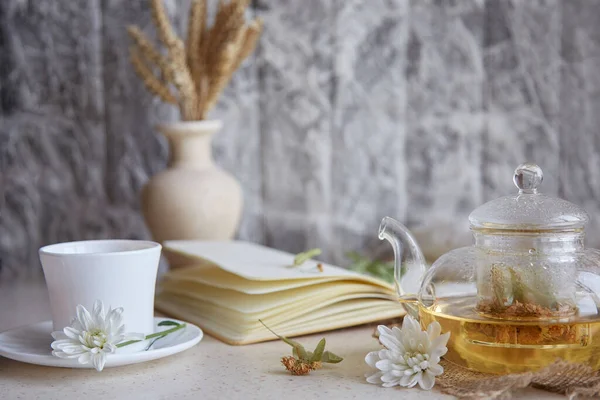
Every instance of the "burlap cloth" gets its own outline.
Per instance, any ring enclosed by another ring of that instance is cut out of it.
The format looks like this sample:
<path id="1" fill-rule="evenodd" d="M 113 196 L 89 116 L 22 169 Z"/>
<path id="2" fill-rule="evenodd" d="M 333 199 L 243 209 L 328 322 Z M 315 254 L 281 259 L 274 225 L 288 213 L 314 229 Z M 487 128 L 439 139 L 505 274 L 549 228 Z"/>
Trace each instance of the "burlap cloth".
<path id="1" fill-rule="evenodd" d="M 539 371 L 506 375 L 495 375 L 479 373 L 469 370 L 443 360 L 441 364 L 444 368 L 444 373 L 436 378 L 436 387 L 445 393 L 453 395 L 461 399 L 503 399 L 510 398 L 512 393 L 516 390 L 531 386 L 545 390 L 565 394 L 569 399 L 600 398 L 600 373 L 587 366 L 559 361 Z"/>
<path id="2" fill-rule="evenodd" d="M 444 393 L 452 395 L 462 399 L 506 399 L 511 398 L 513 392 L 530 386 L 552 392 L 564 394 L 570 399 L 600 398 L 600 371 L 595 371 L 586 365 L 574 364 L 558 360 L 553 364 L 535 372 L 501 375 L 485 374 L 472 371 L 442 359 L 441 364 L 444 369 L 444 373 L 436 378 L 435 387 Z M 399 319 L 385 323 L 390 327 L 400 325 Z M 379 333 L 375 330 L 372 337 L 377 338 Z"/>

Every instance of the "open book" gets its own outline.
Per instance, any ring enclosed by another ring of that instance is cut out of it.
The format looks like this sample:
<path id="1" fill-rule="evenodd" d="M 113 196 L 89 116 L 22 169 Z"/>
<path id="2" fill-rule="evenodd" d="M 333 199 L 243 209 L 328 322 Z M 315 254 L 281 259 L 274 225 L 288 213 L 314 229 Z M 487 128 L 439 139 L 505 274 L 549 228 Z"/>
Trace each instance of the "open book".
<path id="1" fill-rule="evenodd" d="M 258 320 L 263 321 L 280 335 L 293 336 L 318 332 L 402 316 L 405 312 L 397 301 L 393 287 L 386 282 L 313 260 L 309 260 L 297 267 L 291 267 L 295 255 L 247 242 L 166 241 L 163 248 L 170 255 L 177 256 L 179 265 L 187 265 L 169 271 L 160 282 L 155 303 L 158 310 L 174 317 L 186 320 L 198 325 L 208 333 L 230 344 L 240 345 L 276 339 Z"/>

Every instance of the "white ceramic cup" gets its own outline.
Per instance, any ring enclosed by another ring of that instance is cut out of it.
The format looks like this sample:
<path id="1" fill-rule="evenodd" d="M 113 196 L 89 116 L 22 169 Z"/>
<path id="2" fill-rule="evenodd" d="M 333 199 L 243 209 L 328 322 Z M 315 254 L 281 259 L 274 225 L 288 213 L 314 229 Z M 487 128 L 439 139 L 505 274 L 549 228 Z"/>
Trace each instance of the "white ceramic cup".
<path id="1" fill-rule="evenodd" d="M 130 240 L 92 240 L 54 244 L 40 248 L 39 253 L 48 289 L 54 329 L 56 331 L 70 325 L 76 314 L 76 308 L 79 303 L 91 312 L 95 300 L 101 300 L 106 309 L 123 307 L 123 320 L 126 332 L 148 334 L 154 332 L 154 302 L 155 286 L 161 249 L 161 245 L 152 241 Z"/>

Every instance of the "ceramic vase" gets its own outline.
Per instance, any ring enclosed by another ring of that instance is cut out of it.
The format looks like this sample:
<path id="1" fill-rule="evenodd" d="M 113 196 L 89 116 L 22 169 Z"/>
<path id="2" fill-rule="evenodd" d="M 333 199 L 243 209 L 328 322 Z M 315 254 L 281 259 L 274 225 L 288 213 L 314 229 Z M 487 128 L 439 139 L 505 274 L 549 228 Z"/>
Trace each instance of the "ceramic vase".
<path id="1" fill-rule="evenodd" d="M 234 237 L 240 219 L 242 207 L 242 192 L 240 184 L 234 177 L 214 164 L 211 145 L 212 136 L 223 127 L 221 121 L 200 121 L 180 122 L 160 125 L 156 128 L 168 139 L 170 151 L 170 161 L 167 169 L 151 178 L 149 182 L 142 188 L 141 199 L 142 211 L 147 225 L 154 239 L 159 242 L 167 240 L 228 240 Z"/>

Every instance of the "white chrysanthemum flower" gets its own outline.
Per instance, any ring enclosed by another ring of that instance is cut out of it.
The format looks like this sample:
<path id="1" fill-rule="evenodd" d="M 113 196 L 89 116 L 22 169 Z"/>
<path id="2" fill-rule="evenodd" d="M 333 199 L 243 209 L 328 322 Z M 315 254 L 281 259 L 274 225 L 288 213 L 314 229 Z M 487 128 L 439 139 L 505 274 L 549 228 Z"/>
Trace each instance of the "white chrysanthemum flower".
<path id="1" fill-rule="evenodd" d="M 80 364 L 86 364 L 91 362 L 97 371 L 101 371 L 104 367 L 107 354 L 115 353 L 117 349 L 116 345 L 125 340 L 142 340 L 146 337 L 142 334 L 125 333 L 125 327 L 122 323 L 123 308 L 109 309 L 106 313 L 102 301 L 95 301 L 92 314 L 82 305 L 78 305 L 76 309 L 76 316 L 73 320 L 70 327 L 65 327 L 62 332 L 58 331 L 52 333 L 54 340 L 51 345 L 53 355 L 62 358 L 77 358 Z"/>
<path id="2" fill-rule="evenodd" d="M 403 322 L 402 329 L 395 327 L 391 329 L 382 325 L 378 326 L 379 340 L 385 347 L 383 350 L 370 352 L 365 359 L 366 363 L 372 367 L 377 368 L 378 372 L 366 375 L 368 383 L 381 384 L 385 387 L 392 387 L 398 385 L 405 387 L 413 387 L 418 383 L 421 388 L 427 390 L 431 389 L 435 383 L 435 377 L 443 373 L 443 367 L 439 365 L 440 359 L 447 351 L 446 345 L 450 336 L 450 332 L 440 335 L 442 326 L 437 322 L 432 322 L 428 327 L 426 332 L 421 330 L 419 323 L 412 317 L 406 316 Z"/>

